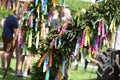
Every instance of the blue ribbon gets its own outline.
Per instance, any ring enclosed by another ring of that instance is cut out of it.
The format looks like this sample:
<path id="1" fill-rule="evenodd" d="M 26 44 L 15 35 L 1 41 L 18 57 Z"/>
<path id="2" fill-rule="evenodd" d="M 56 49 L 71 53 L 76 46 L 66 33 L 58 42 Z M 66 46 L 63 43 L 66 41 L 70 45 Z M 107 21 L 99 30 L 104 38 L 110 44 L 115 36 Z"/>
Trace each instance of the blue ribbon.
<path id="1" fill-rule="evenodd" d="M 38 3 L 38 0 L 36 0 L 35 4 L 37 7 Z"/>
<path id="2" fill-rule="evenodd" d="M 65 59 L 62 63 L 62 78 L 66 77 L 65 76 L 65 72 L 64 74 L 65 70 L 65 67 L 66 61 Z"/>
<path id="3" fill-rule="evenodd" d="M 62 39 L 60 38 L 59 37 L 58 47 L 60 47 L 62 43 Z"/>
<path id="4" fill-rule="evenodd" d="M 41 8 L 42 8 L 42 11 L 45 16 L 47 13 L 46 7 L 47 7 L 48 0 L 44 0 L 44 2 Z"/>
<path id="5" fill-rule="evenodd" d="M 48 68 L 48 71 L 47 69 L 45 80 L 49 80 L 50 74 L 50 68 Z"/>
<path id="6" fill-rule="evenodd" d="M 49 59 L 49 55 L 48 53 L 44 61 L 43 68 L 43 72 L 47 72 L 46 71 L 48 67 Z"/>
<path id="7" fill-rule="evenodd" d="M 34 11 L 34 10 L 34 8 L 29 11 L 25 13 L 29 15 Z"/>
<path id="8" fill-rule="evenodd" d="M 81 39 L 78 39 L 76 44 L 75 53 L 75 57 L 77 55 L 80 48 L 80 45 Z"/>
<path id="9" fill-rule="evenodd" d="M 97 20 L 96 20 L 93 25 L 93 29 L 97 28 L 96 27 L 96 22 L 97 24 L 100 20 L 101 19 Z"/>

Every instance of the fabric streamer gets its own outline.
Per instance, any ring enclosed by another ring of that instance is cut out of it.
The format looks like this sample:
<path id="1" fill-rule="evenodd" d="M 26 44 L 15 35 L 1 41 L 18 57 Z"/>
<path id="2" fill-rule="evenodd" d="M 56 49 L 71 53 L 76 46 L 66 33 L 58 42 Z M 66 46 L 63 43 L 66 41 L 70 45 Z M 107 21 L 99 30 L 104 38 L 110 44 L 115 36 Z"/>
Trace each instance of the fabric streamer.
<path id="1" fill-rule="evenodd" d="M 26 44 L 24 42 L 24 47 L 22 53 L 22 55 L 26 55 L 27 51 Z"/>
<path id="2" fill-rule="evenodd" d="M 105 30 L 103 21 L 101 20 L 99 23 L 98 30 L 98 34 L 100 37 L 101 33 L 101 29 L 102 31 L 102 37 L 105 37 Z"/>
<path id="3" fill-rule="evenodd" d="M 77 56 L 78 53 L 80 48 L 81 39 L 78 39 L 76 44 L 74 56 Z"/>
<path id="4" fill-rule="evenodd" d="M 45 58 L 48 54 L 48 52 L 46 52 L 40 59 L 38 66 L 40 69 L 42 62 L 43 64 L 43 62 Z"/>
<path id="5" fill-rule="evenodd" d="M 86 56 L 87 61 L 90 62 L 91 56 L 92 56 L 91 53 L 87 53 L 89 54 Z"/>
<path id="6" fill-rule="evenodd" d="M 93 25 L 93 29 L 97 28 L 96 27 L 96 24 L 101 20 L 99 19 L 95 21 Z"/>
<path id="7" fill-rule="evenodd" d="M 26 3 L 28 2 L 24 3 L 23 9 L 23 13 L 26 13 L 28 10 L 28 3 Z"/>
<path id="8" fill-rule="evenodd" d="M 44 0 L 42 3 L 42 7 L 41 8 L 43 9 L 41 9 L 44 15 L 48 14 L 47 13 L 47 6 L 48 0 Z"/>
<path id="9" fill-rule="evenodd" d="M 52 59 L 53 61 L 52 56 L 53 58 L 52 54 L 52 50 L 50 50 L 50 55 L 49 66 L 50 68 L 52 65 Z"/>
<path id="10" fill-rule="evenodd" d="M 62 66 L 60 64 L 59 68 L 58 77 L 57 76 L 58 79 L 56 80 L 61 80 L 62 78 Z"/>
<path id="11" fill-rule="evenodd" d="M 62 44 L 62 39 L 61 38 L 57 39 L 59 40 L 58 42 L 58 46 L 59 48 Z"/>
<path id="12" fill-rule="evenodd" d="M 29 20 L 30 26 L 31 27 L 33 27 L 33 14 L 30 14 Z"/>
<path id="13" fill-rule="evenodd" d="M 23 50 L 24 46 L 24 37 L 22 36 L 23 34 L 21 29 L 20 40 L 21 47 Z"/>
<path id="14" fill-rule="evenodd" d="M 54 45 L 54 43 L 55 39 L 52 39 L 51 43 L 50 41 L 50 45 Z"/>
<path id="15" fill-rule="evenodd" d="M 32 47 L 32 31 L 30 31 L 30 33 L 28 37 L 29 37 L 28 40 L 28 48 Z"/>
<path id="16" fill-rule="evenodd" d="M 35 5 L 37 6 L 39 2 L 38 1 L 40 0 L 35 0 Z"/>
<path id="17" fill-rule="evenodd" d="M 34 10 L 34 8 L 29 11 L 25 13 L 29 16 Z"/>
<path id="18" fill-rule="evenodd" d="M 56 49 L 57 47 L 58 42 L 57 44 L 57 42 L 58 38 L 56 37 L 54 42 L 55 46 Z"/>
<path id="19" fill-rule="evenodd" d="M 7 0 L 2 0 L 2 4 L 1 9 L 3 10 L 5 7 L 5 1 Z"/>
<path id="20" fill-rule="evenodd" d="M 98 50 L 98 48 L 99 44 L 98 46 L 99 42 L 99 37 L 97 35 L 95 42 L 95 46 L 94 44 L 95 48 L 94 46 L 95 50 L 96 53 Z"/>
<path id="21" fill-rule="evenodd" d="M 49 67 L 46 73 L 45 80 L 49 80 L 50 74 L 50 69 Z"/>
<path id="22" fill-rule="evenodd" d="M 57 26 L 57 29 L 59 35 L 60 33 L 60 26 Z"/>
<path id="23" fill-rule="evenodd" d="M 35 28 L 36 33 L 38 30 L 38 19 L 36 19 Z"/>
<path id="24" fill-rule="evenodd" d="M 115 25 L 116 19 L 114 17 L 113 20 L 111 22 L 109 29 L 111 32 L 116 32 L 116 23 Z"/>
<path id="25" fill-rule="evenodd" d="M 43 68 L 43 72 L 46 72 L 48 68 L 49 60 L 49 55 L 48 53 L 44 60 Z"/>
<path id="26" fill-rule="evenodd" d="M 82 40 L 80 44 L 80 48 L 82 48 L 84 44 L 86 31 L 85 29 L 82 34 Z"/>
<path id="27" fill-rule="evenodd" d="M 68 26 L 68 23 L 64 23 L 66 24 L 63 24 L 63 27 L 61 31 L 60 30 L 59 38 L 61 38 Z"/>
<path id="28" fill-rule="evenodd" d="M 85 40 L 84 45 L 87 46 L 87 44 L 90 45 L 90 27 L 88 25 L 85 30 L 86 32 L 85 36 Z"/>
<path id="29" fill-rule="evenodd" d="M 97 0 L 97 2 L 102 2 L 104 0 Z"/>
<path id="30" fill-rule="evenodd" d="M 52 11 L 50 10 L 48 13 L 48 26 L 52 25 L 50 24 L 52 15 Z"/>
<path id="31" fill-rule="evenodd" d="M 16 13 L 20 12 L 19 11 L 20 7 L 20 2 L 19 1 L 17 2 Z"/>
<path id="32" fill-rule="evenodd" d="M 38 49 L 39 41 L 39 34 L 40 36 L 39 30 L 36 35 L 36 46 L 35 44 L 36 48 L 37 49 Z"/>
<path id="33" fill-rule="evenodd" d="M 40 3 L 37 8 L 38 18 L 39 20 L 40 16 L 39 17 L 40 14 Z"/>
<path id="34" fill-rule="evenodd" d="M 66 64 L 65 66 L 66 62 L 66 61 L 65 59 L 62 63 L 62 78 L 66 77 L 65 76 L 65 68 Z"/>

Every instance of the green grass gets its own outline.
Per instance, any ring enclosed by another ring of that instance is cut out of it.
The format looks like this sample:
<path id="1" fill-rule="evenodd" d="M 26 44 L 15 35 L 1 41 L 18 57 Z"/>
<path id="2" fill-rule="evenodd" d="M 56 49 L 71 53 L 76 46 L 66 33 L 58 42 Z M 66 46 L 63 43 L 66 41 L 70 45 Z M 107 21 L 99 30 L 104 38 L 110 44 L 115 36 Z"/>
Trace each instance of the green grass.
<path id="1" fill-rule="evenodd" d="M 93 67 L 91 68 L 87 68 L 87 70 L 85 71 L 83 71 L 81 65 L 80 67 L 79 65 L 78 70 L 70 70 L 68 76 L 69 74 L 69 79 L 67 80 L 89 80 L 89 76 L 90 78 L 90 80 L 96 80 L 97 76 L 96 73 L 96 69 L 95 67 L 93 71 L 92 72 Z M 90 76 L 91 73 L 91 78 Z"/>
<path id="2" fill-rule="evenodd" d="M 92 73 L 91 72 L 92 70 L 92 68 L 87 68 L 87 71 L 86 72 L 82 71 L 82 67 L 80 66 L 79 65 L 78 70 L 73 70 L 74 68 L 74 66 L 72 66 L 68 73 L 69 78 L 67 79 L 70 80 L 88 80 L 88 79 L 90 75 L 90 74 L 92 74 L 91 79 L 89 80 L 96 80 L 97 76 L 95 72 L 96 71 L 96 67 Z M 2 78 L 4 73 L 4 71 L 0 70 L 0 80 L 14 80 L 15 76 L 15 73 L 10 71 L 8 72 L 6 78 L 4 79 Z M 15 71 L 16 59 L 14 58 L 12 58 L 11 65 L 11 66 Z M 32 80 L 29 78 L 18 78 L 17 76 L 17 80 Z M 33 63 L 37 61 L 37 59 L 33 59 L 32 65 L 31 66 L 31 70 L 32 68 Z M 1 63 L 1 59 L 0 59 L 0 63 Z M 1 55 L 0 57 L 1 58 Z M 0 65 L 1 67 L 1 64 Z"/>
<path id="3" fill-rule="evenodd" d="M 3 78 L 4 71 L 0 70 L 0 80 L 13 80 L 15 79 L 15 72 L 11 71 L 8 71 L 7 74 L 6 78 L 4 79 Z M 16 63 L 16 59 L 14 58 L 12 58 L 11 63 L 12 70 L 13 68 L 15 70 Z M 17 77 L 17 79 L 15 80 L 31 80 L 29 78 L 25 78 Z M 0 59 L 0 63 L 1 63 L 1 59 Z M 1 55 L 0 57 L 1 58 Z M 0 65 L 1 67 L 1 64 Z"/>

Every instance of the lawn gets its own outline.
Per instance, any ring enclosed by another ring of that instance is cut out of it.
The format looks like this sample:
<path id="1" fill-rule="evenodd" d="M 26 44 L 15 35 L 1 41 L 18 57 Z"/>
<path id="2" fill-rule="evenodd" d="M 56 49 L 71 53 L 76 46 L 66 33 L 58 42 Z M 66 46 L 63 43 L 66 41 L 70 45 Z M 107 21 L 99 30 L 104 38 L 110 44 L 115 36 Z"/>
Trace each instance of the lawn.
<path id="1" fill-rule="evenodd" d="M 90 71 L 93 71 L 91 70 L 93 69 L 88 67 L 86 72 L 82 71 L 82 67 L 80 66 L 79 65 L 78 70 L 74 70 L 73 71 L 74 67 L 73 65 L 72 67 L 69 71 L 68 73 L 69 77 L 69 79 L 67 80 L 88 80 L 89 77 L 91 73 L 92 73 L 91 78 L 90 80 L 96 80 L 97 74 L 96 76 L 96 72 L 95 74 L 96 67 L 93 72 Z M 4 71 L 0 70 L 0 80 L 14 80 L 14 74 L 15 76 L 14 72 L 9 71 L 7 74 L 6 78 L 4 79 L 2 78 L 4 73 Z M 15 58 L 12 58 L 11 65 L 12 68 L 15 69 L 15 65 L 16 61 Z M 30 80 L 30 78 L 18 78 L 17 76 L 17 80 Z M 33 63 L 37 61 L 37 59 L 33 59 L 33 61 L 32 65 L 35 64 Z M 0 58 L 0 63 L 1 63 L 1 59 Z M 1 56 L 0 55 L 0 57 L 1 57 Z M 1 64 L 0 65 L 1 67 Z M 32 69 L 32 66 L 31 67 Z"/>

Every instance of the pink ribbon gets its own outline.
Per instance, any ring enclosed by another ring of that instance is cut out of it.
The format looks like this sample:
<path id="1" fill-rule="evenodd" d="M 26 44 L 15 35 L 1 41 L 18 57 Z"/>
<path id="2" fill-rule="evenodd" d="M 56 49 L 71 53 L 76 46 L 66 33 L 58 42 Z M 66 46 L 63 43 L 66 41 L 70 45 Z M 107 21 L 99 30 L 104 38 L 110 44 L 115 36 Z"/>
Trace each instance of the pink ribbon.
<path id="1" fill-rule="evenodd" d="M 98 46 L 99 42 L 99 38 L 98 35 L 95 41 L 95 48 L 94 46 L 96 52 L 97 50 L 98 52 Z"/>
<path id="2" fill-rule="evenodd" d="M 85 40 L 86 29 L 85 31 L 84 29 L 82 36 L 82 40 L 80 44 L 80 48 L 82 48 L 84 44 Z"/>
<path id="3" fill-rule="evenodd" d="M 98 31 L 98 35 L 101 35 L 101 29 L 102 31 L 102 37 L 105 37 L 105 30 L 103 21 L 101 20 L 99 23 Z"/>

